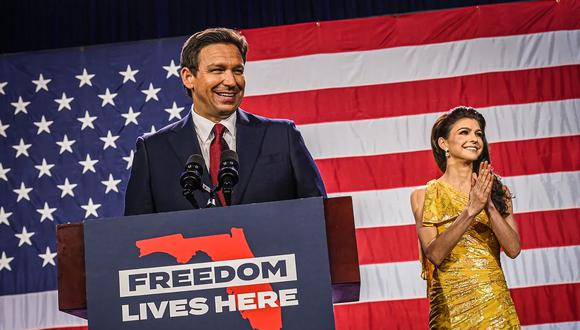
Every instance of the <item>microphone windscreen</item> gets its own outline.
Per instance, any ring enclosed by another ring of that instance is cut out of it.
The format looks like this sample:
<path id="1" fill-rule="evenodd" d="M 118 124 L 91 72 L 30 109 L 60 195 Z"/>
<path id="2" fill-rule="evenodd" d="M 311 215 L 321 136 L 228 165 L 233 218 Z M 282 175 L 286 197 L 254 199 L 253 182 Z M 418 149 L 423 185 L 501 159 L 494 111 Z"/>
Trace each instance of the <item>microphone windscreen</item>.
<path id="1" fill-rule="evenodd" d="M 229 161 L 235 161 L 235 163 L 238 163 L 238 156 L 236 152 L 232 150 L 223 150 L 220 157 L 220 162 Z"/>
<path id="2" fill-rule="evenodd" d="M 204 162 L 204 160 L 202 156 L 198 154 L 193 154 L 190 156 L 189 157 L 187 161 L 187 164 L 189 164 L 193 163 L 198 165 L 202 165 Z"/>

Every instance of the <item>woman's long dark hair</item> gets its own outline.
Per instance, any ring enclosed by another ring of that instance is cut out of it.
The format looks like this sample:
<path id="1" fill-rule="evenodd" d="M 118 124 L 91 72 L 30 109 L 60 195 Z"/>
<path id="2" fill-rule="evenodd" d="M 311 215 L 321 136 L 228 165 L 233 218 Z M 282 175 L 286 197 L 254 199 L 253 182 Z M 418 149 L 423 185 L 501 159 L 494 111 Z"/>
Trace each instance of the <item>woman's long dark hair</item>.
<path id="1" fill-rule="evenodd" d="M 444 150 L 438 145 L 438 138 L 448 139 L 451 128 L 457 121 L 464 118 L 468 118 L 476 120 L 479 124 L 482 131 L 483 149 L 479 158 L 472 163 L 473 171 L 478 174 L 480 164 L 484 161 L 491 163 L 487 141 L 485 133 L 485 129 L 486 123 L 484 117 L 477 111 L 471 107 L 459 106 L 440 116 L 436 121 L 432 129 L 431 136 L 431 145 L 435 160 L 441 171 L 445 173 L 447 162 L 447 158 Z M 494 174 L 494 180 L 492 185 L 491 198 L 496 208 L 503 217 L 509 215 L 506 199 L 512 197 L 507 195 L 499 178 Z"/>

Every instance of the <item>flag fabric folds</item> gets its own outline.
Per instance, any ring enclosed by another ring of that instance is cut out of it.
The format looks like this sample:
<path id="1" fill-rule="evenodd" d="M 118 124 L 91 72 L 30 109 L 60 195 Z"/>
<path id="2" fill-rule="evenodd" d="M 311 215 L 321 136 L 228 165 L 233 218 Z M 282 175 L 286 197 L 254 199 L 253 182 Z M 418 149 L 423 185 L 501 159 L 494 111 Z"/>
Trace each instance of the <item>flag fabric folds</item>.
<path id="1" fill-rule="evenodd" d="M 427 328 L 428 309 L 425 282 L 419 277 L 418 244 L 409 199 L 411 191 L 440 175 L 429 148 L 430 129 L 437 115 L 461 104 L 475 107 L 485 116 L 493 166 L 516 196 L 514 204 L 523 250 L 515 261 L 502 255 L 502 265 L 522 324 L 528 328 L 580 328 L 580 82 L 580 2 L 564 0 L 557 2 L 540 1 L 465 8 L 405 15 L 291 25 L 242 31 L 250 45 L 246 70 L 247 88 L 242 108 L 258 115 L 294 119 L 318 165 L 330 196 L 353 195 L 362 285 L 360 302 L 335 305 L 336 329 Z M 55 225 L 122 214 L 124 190 L 130 173 L 135 138 L 182 118 L 191 105 L 178 76 L 178 56 L 185 37 L 121 44 L 10 55 L 0 58 L 0 329 L 84 326 L 84 321 L 57 311 Z"/>

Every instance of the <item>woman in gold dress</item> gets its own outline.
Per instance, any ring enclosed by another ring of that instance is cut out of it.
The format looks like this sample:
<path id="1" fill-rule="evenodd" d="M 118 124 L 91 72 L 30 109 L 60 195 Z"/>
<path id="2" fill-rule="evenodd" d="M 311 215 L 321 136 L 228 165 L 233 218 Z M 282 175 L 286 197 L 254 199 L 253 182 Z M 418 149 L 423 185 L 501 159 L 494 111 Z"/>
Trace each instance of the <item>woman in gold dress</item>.
<path id="1" fill-rule="evenodd" d="M 428 294 L 430 304 L 429 327 L 433 329 L 506 329 L 519 328 L 520 324 L 507 286 L 500 262 L 500 247 L 512 259 L 520 253 L 519 235 L 513 214 L 510 192 L 493 173 L 485 133 L 485 120 L 481 114 L 472 108 L 458 107 L 438 118 L 433 127 L 431 137 L 432 148 L 437 165 L 444 172 L 441 177 L 414 191 L 411 196 L 411 202 L 422 252 L 423 278 L 427 280 Z"/>

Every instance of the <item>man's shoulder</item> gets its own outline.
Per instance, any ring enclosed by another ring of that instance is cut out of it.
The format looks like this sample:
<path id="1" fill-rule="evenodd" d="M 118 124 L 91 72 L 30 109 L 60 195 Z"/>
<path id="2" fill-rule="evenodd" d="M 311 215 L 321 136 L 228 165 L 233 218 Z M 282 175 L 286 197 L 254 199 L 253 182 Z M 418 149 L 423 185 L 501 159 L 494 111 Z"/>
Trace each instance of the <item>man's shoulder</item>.
<path id="1" fill-rule="evenodd" d="M 168 124 L 155 132 L 151 132 L 145 133 L 140 137 L 146 141 L 154 141 L 164 139 L 169 135 L 185 126 L 185 121 L 189 119 L 190 121 L 191 119 L 188 115 L 186 117 L 176 122 Z"/>
<path id="2" fill-rule="evenodd" d="M 266 117 L 248 112 L 244 110 L 240 109 L 240 117 L 245 118 L 251 123 L 259 125 L 274 126 L 286 127 L 295 125 L 293 121 L 288 119 L 284 119 L 272 118 Z"/>

